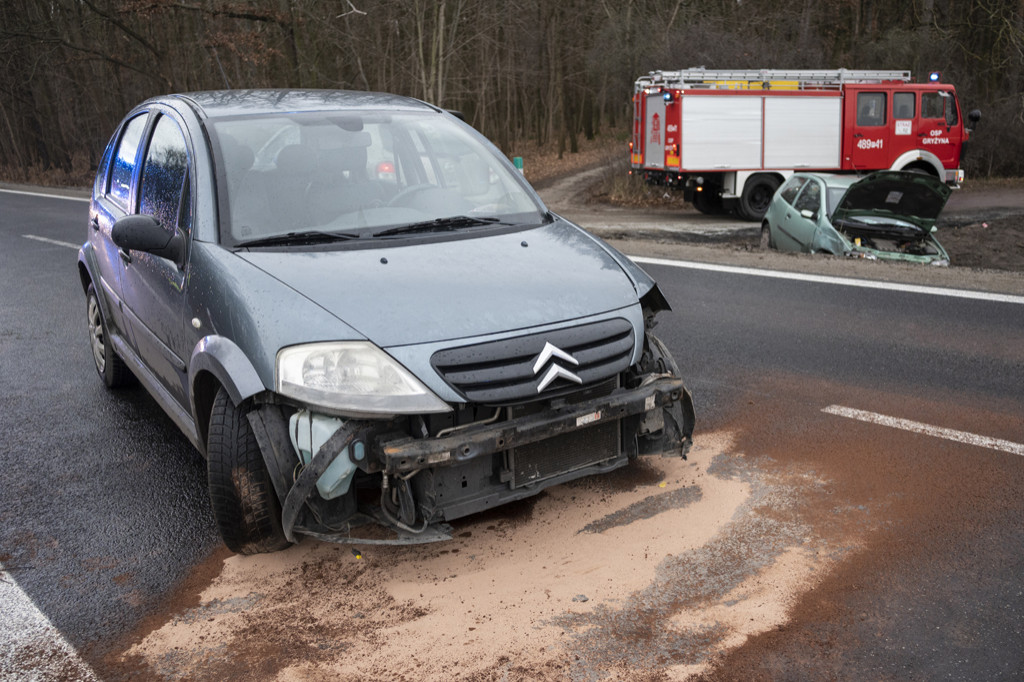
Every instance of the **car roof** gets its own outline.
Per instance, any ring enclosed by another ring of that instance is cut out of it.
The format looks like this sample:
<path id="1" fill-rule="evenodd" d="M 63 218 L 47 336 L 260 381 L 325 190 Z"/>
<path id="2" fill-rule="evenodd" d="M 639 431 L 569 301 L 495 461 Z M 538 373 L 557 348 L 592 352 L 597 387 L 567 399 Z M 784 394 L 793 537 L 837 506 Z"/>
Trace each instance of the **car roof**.
<path id="1" fill-rule="evenodd" d="M 177 100 L 186 102 L 200 117 L 209 118 L 303 112 L 368 109 L 436 111 L 440 110 L 420 100 L 386 93 L 334 90 L 249 89 L 195 92 L 167 95 L 153 101 Z"/>
<path id="2" fill-rule="evenodd" d="M 864 176 L 849 174 L 811 173 L 805 172 L 795 174 L 800 176 L 816 178 L 822 181 L 828 189 L 846 189 L 856 182 L 864 178 Z"/>

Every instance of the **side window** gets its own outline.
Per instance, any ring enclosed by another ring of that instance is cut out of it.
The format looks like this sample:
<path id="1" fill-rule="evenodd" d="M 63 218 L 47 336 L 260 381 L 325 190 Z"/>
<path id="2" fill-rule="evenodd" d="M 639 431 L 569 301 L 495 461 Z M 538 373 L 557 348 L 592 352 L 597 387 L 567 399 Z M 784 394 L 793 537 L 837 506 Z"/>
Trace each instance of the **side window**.
<path id="1" fill-rule="evenodd" d="M 806 181 L 806 178 L 795 176 L 790 179 L 782 190 L 781 193 L 782 198 L 788 203 L 792 205 L 799 191 Z"/>
<path id="2" fill-rule="evenodd" d="M 953 93 L 948 91 L 941 91 L 939 92 L 927 92 L 922 94 L 921 118 L 938 119 L 943 119 L 947 125 L 955 125 L 958 121 L 958 117 L 955 97 Z"/>
<path id="3" fill-rule="evenodd" d="M 131 180 L 136 164 L 136 155 L 148 115 L 143 113 L 130 121 L 125 127 L 114 158 L 110 184 L 109 195 L 112 200 L 125 211 L 129 211 Z"/>
<path id="4" fill-rule="evenodd" d="M 794 208 L 799 211 L 808 210 L 814 213 L 819 213 L 821 206 L 821 190 L 820 185 L 816 182 L 812 181 L 807 183 L 805 188 L 796 201 Z"/>
<path id="5" fill-rule="evenodd" d="M 881 126 L 886 124 L 886 94 L 879 92 L 863 92 L 857 94 L 857 126 Z"/>
<path id="6" fill-rule="evenodd" d="M 893 115 L 894 119 L 913 119 L 915 115 L 915 93 L 911 92 L 900 92 L 893 95 Z"/>
<path id="7" fill-rule="evenodd" d="M 106 182 L 110 167 L 110 163 L 115 145 L 115 140 L 111 139 L 104 151 L 104 153 L 99 163 L 96 177 L 94 182 L 93 191 L 93 196 L 99 196 L 106 192 Z"/>
<path id="8" fill-rule="evenodd" d="M 167 116 L 161 116 L 156 123 L 146 156 L 142 171 L 140 213 L 154 216 L 169 232 L 179 225 L 179 217 L 184 214 L 181 209 L 183 189 L 188 171 L 187 147 L 183 135 L 175 122 Z M 187 225 L 181 226 L 187 230 Z"/>

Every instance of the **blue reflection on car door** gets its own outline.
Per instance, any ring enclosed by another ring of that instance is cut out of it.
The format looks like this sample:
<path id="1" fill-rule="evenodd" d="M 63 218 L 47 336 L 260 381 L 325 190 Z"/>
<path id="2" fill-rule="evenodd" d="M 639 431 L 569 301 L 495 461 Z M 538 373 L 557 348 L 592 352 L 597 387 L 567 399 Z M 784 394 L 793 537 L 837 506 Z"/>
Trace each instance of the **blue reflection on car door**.
<path id="1" fill-rule="evenodd" d="M 136 350 L 144 363 L 179 404 L 187 406 L 187 373 L 186 360 L 190 351 L 190 338 L 184 331 L 186 265 L 144 252 L 132 251 L 124 266 L 123 296 L 129 310 Z M 162 115 L 155 123 L 139 178 L 139 212 L 154 217 L 170 234 L 179 229 L 188 238 L 192 222 L 192 197 L 187 146 L 178 125 L 168 115 Z"/>

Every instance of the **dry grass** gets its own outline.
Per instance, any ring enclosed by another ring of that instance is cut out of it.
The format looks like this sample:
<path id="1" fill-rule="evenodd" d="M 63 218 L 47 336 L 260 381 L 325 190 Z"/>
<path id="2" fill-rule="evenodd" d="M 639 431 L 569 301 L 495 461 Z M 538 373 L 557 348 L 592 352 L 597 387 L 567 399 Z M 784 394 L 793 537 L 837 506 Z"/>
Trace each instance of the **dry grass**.
<path id="1" fill-rule="evenodd" d="M 69 187 L 86 188 L 92 185 L 96 171 L 85 154 L 76 154 L 72 159 L 71 170 L 58 168 L 44 167 L 41 163 L 28 166 L 5 165 L 0 167 L 0 181 L 21 184 L 25 184 L 49 187 Z"/>

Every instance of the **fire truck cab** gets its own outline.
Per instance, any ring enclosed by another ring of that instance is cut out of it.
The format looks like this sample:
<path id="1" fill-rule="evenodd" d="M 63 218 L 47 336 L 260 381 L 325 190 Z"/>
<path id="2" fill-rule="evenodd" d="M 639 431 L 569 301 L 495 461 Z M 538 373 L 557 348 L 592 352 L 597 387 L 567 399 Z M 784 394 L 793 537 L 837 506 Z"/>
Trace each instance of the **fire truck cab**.
<path id="1" fill-rule="evenodd" d="M 647 182 L 683 190 L 685 198 L 706 214 L 732 211 L 749 220 L 760 220 L 777 188 L 795 171 L 817 171 L 863 173 L 878 170 L 914 170 L 934 176 L 957 188 L 965 176 L 959 167 L 963 146 L 969 137 L 953 85 L 936 82 L 913 83 L 909 71 L 821 70 L 764 70 L 726 71 L 695 68 L 678 71 L 657 71 L 636 80 L 633 98 L 634 114 L 631 144 L 631 173 L 639 173 Z M 981 114 L 972 111 L 969 121 L 976 122 Z"/>

